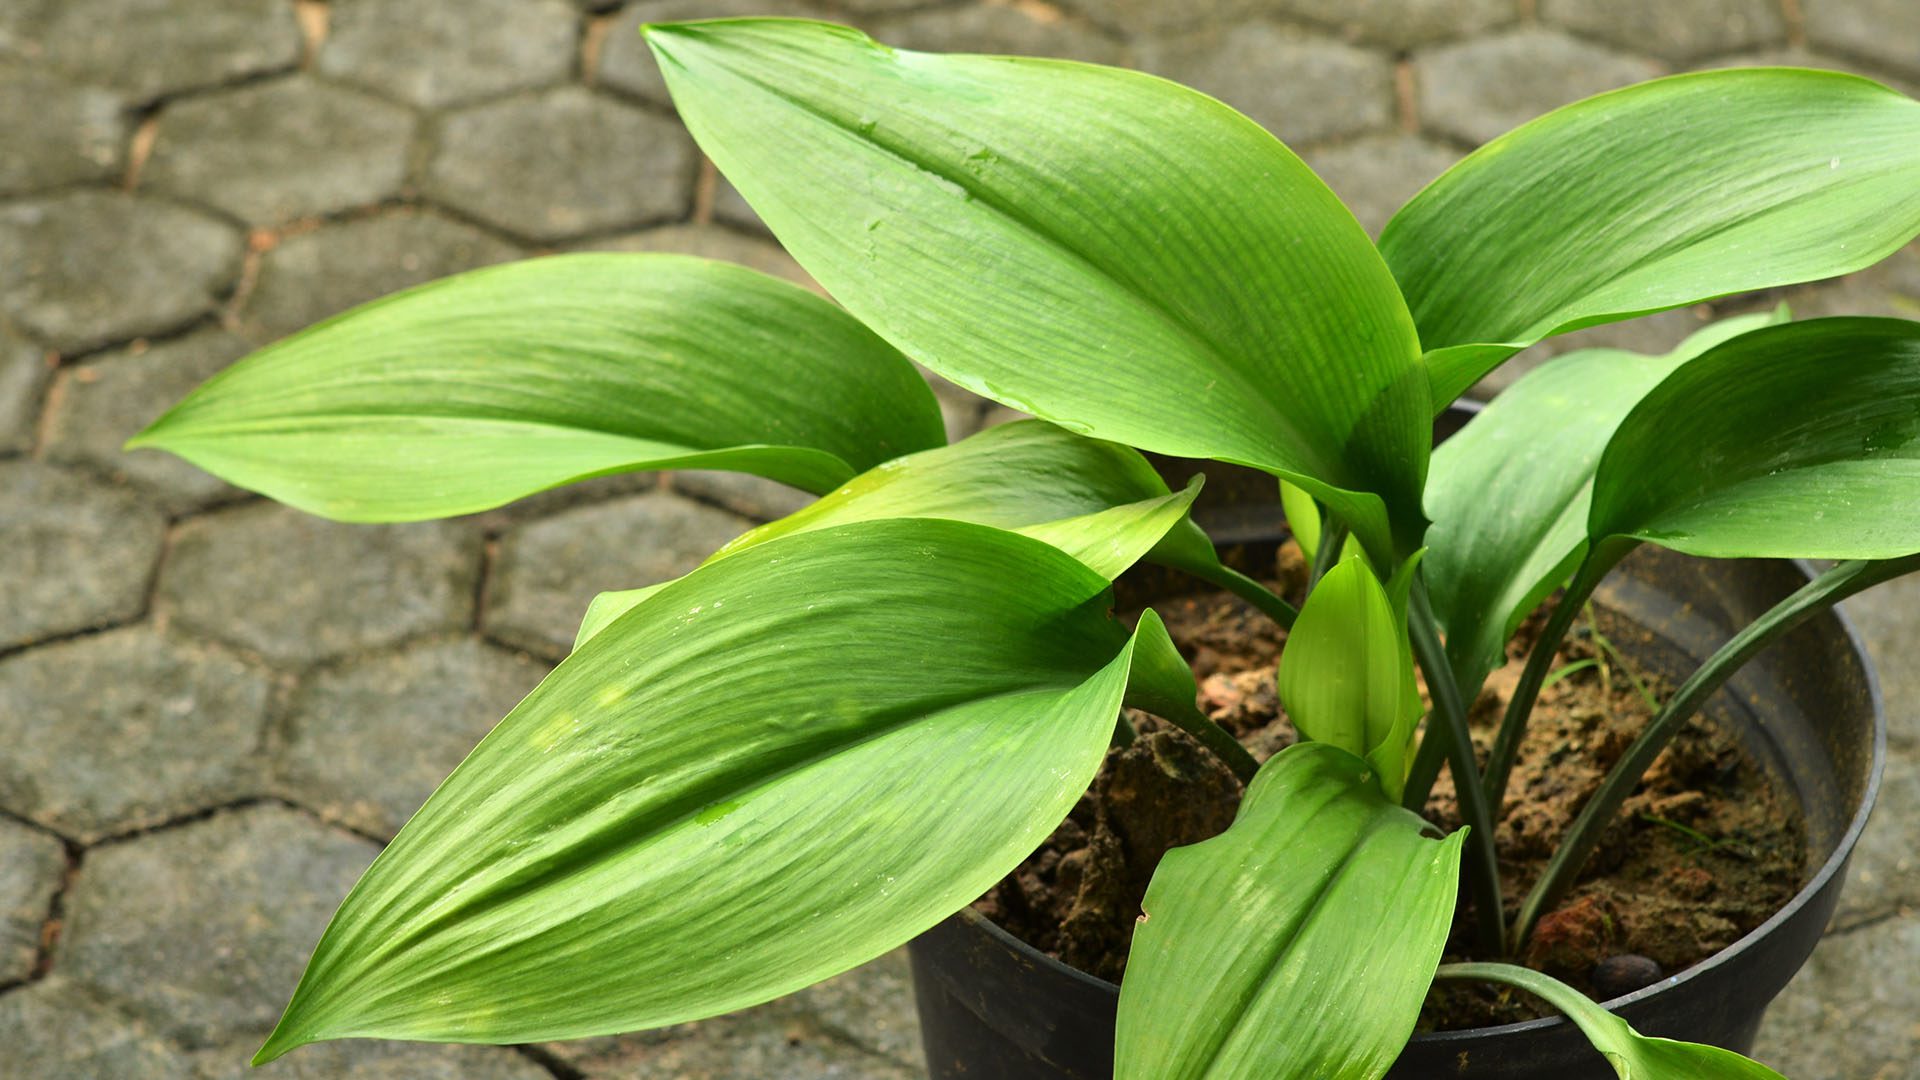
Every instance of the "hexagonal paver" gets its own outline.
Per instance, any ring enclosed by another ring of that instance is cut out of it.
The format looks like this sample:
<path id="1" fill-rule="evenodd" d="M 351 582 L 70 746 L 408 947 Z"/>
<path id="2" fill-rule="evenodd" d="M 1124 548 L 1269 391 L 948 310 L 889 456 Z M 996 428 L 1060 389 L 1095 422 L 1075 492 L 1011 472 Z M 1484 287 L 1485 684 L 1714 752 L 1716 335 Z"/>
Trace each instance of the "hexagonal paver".
<path id="1" fill-rule="evenodd" d="M 870 20 L 872 35 L 892 46 L 927 51 L 1041 56 L 1115 65 L 1126 63 L 1127 51 L 1119 42 L 1102 31 L 1050 4 L 975 3 L 967 6 L 915 12 Z"/>
<path id="2" fill-rule="evenodd" d="M 0 598 L 0 649 L 132 619 L 142 612 L 153 569 L 160 557 L 165 525 L 160 514 L 128 492 L 104 485 L 72 470 L 27 462 L 0 462 Z"/>
<path id="3" fill-rule="evenodd" d="M 63 386 L 51 408 L 46 428 L 45 458 L 52 461 L 83 464 L 139 487 L 167 511 L 176 515 L 240 497 L 245 493 L 168 453 L 146 450 L 129 452 L 121 449 L 123 443 L 201 383 L 249 351 L 246 341 L 217 328 L 208 328 L 143 349 L 126 349 L 99 355 L 63 374 Z"/>
<path id="4" fill-rule="evenodd" d="M 1393 121 L 1395 72 L 1388 57 L 1304 33 L 1269 20 L 1257 20 L 1142 44 L 1139 57 L 1145 69 L 1197 88 L 1239 109 L 1289 143 L 1304 143 L 1386 127 Z"/>
<path id="5" fill-rule="evenodd" d="M 392 644 L 425 633 L 464 628 L 470 620 L 479 561 L 479 536 L 467 526 L 444 522 L 383 526 L 350 525 L 327 521 L 284 507 L 263 504 L 194 519 L 181 527 L 160 583 L 160 599 L 179 620 L 199 632 L 248 648 L 276 661 L 295 664 Z"/>
<path id="6" fill-rule="evenodd" d="M 8 0 L 27 6 L 19 33 L 45 61 L 87 78 L 102 80 L 141 101 L 188 92 L 271 71 L 290 69 L 299 61 L 302 43 L 292 4 L 277 0 Z"/>
<path id="7" fill-rule="evenodd" d="M 1472 143 L 1484 142 L 1562 104 L 1658 75 L 1661 69 L 1651 62 L 1630 58 L 1552 31 L 1531 29 L 1422 52 L 1415 59 L 1419 117 L 1423 126 Z"/>
<path id="8" fill-rule="evenodd" d="M 0 1045 L 7 1049 L 0 1063 L 0 1074 L 12 1078 L 138 1078 L 142 1080 L 194 1080 L 195 1074 L 187 1056 L 116 1007 L 81 986 L 57 975 L 0 995 Z"/>
<path id="9" fill-rule="evenodd" d="M 483 231 L 435 213 L 405 210 L 325 226 L 283 239 L 262 257 L 258 278 L 241 314 L 241 331 L 261 344 L 291 333 L 348 308 L 439 277 L 520 257 L 522 250 Z"/>
<path id="10" fill-rule="evenodd" d="M 1195 27 L 1223 25 L 1273 6 L 1269 0 L 1190 0 L 1184 3 L 1170 3 L 1165 0 L 1080 0 L 1072 7 L 1097 23 L 1135 38 L 1167 32 L 1178 32 Z"/>
<path id="11" fill-rule="evenodd" d="M 1798 1080 L 1896 1080 L 1912 1076 L 1911 1065 L 1920 1059 L 1920 968 L 1910 960 L 1920 954 L 1920 914 L 1910 913 L 1850 933 L 1828 936 L 1768 1012 L 1753 1057 Z"/>
<path id="12" fill-rule="evenodd" d="M 1780 5 L 1774 0 L 1696 0 L 1680 6 L 1667 0 L 1618 0 L 1601 6 L 1581 0 L 1540 0 L 1539 11 L 1541 19 L 1626 51 L 1651 54 L 1678 63 L 1715 54 L 1784 43 L 1787 29 Z M 1806 6 L 1816 10 L 1824 5 L 1818 0 Z"/>
<path id="13" fill-rule="evenodd" d="M 1803 5 L 1806 34 L 1813 46 L 1856 56 L 1889 67 L 1898 73 L 1920 79 L 1920 8 L 1909 0 L 1819 0 Z"/>
<path id="14" fill-rule="evenodd" d="M 367 658 L 309 676 L 297 694 L 288 723 L 288 738 L 277 770 L 289 797 L 366 832 L 390 837 L 501 718 L 547 674 L 547 665 L 466 638 L 460 641 L 422 644 L 398 653 Z"/>
<path id="15" fill-rule="evenodd" d="M 254 224 L 272 224 L 298 217 L 330 213 L 396 196 L 406 176 L 407 158 L 416 122 L 409 110 L 353 90 L 301 76 L 200 96 L 177 104 L 163 112 L 153 152 L 141 179 L 147 187 L 213 205 Z"/>
<path id="16" fill-rule="evenodd" d="M 0 322 L 0 454 L 24 452 L 33 446 L 35 425 L 40 412 L 44 390 L 50 379 L 52 367 L 45 350 L 19 336 Z"/>
<path id="17" fill-rule="evenodd" d="M 0 983 L 27 978 L 33 969 L 53 897 L 59 891 L 67 868 L 65 847 L 53 837 L 8 820 L 0 819 Z M 0 1044 L 7 1042 L 5 1027 L 0 1025 Z"/>
<path id="18" fill-rule="evenodd" d="M 1370 233 L 1376 236 L 1396 211 L 1421 188 L 1461 158 L 1460 152 L 1417 136 L 1400 134 L 1371 135 L 1335 146 L 1311 150 L 1302 157 L 1338 195 Z"/>
<path id="19" fill-rule="evenodd" d="M 86 842 L 257 793 L 263 771 L 257 758 L 270 688 L 264 673 L 208 645 L 161 636 L 149 627 L 134 627 L 31 649 L 0 661 L 0 743 L 9 749 L 0 759 L 0 806 Z"/>
<path id="20" fill-rule="evenodd" d="M 1899 911 L 1920 909 L 1920 756 L 1910 751 L 1896 751 L 1888 764 L 1873 816 L 1852 856 L 1847 880 L 1833 924 L 1846 929 Z"/>
<path id="21" fill-rule="evenodd" d="M 579 246 L 579 250 L 622 252 L 658 252 L 690 255 L 732 262 L 820 291 L 818 284 L 779 246 L 759 237 L 747 236 L 727 228 L 709 224 L 665 225 L 641 232 L 593 241 Z"/>
<path id="22" fill-rule="evenodd" d="M 250 1041 L 196 1054 L 199 1080 L 258 1080 L 263 1076 L 272 1080 L 550 1080 L 552 1073 L 508 1048 L 351 1040 L 305 1045 L 271 1064 L 264 1073 L 247 1063 L 259 1045 Z"/>
<path id="23" fill-rule="evenodd" d="M 832 10 L 803 0 L 642 0 L 623 9 L 613 21 L 601 42 L 596 83 L 671 109 L 671 101 L 655 61 L 639 29 L 645 23 L 692 19 L 751 16 L 758 15 L 835 20 Z"/>
<path id="24" fill-rule="evenodd" d="M 208 311 L 236 279 L 241 265 L 242 236 L 232 227 L 169 201 L 97 191 L 77 191 L 0 206 L 0 249 L 9 255 L 0 261 L 0 312 L 11 317 L 19 328 L 63 352 L 76 352 L 143 335 L 157 335 L 180 328 Z"/>
<path id="25" fill-rule="evenodd" d="M 1267 6 L 1277 14 L 1291 16 L 1335 30 L 1348 40 L 1397 49 L 1405 49 L 1475 35 L 1513 22 L 1517 6 L 1507 0 L 1279 0 Z"/>
<path id="26" fill-rule="evenodd" d="M 8 149 L 0 158 L 0 196 L 62 185 L 99 181 L 118 175 L 123 167 L 123 148 L 129 133 L 128 116 L 117 95 L 96 87 L 75 85 L 33 68 L 0 67 L 0 145 Z"/>
<path id="27" fill-rule="evenodd" d="M 330 30 L 315 64 L 321 73 L 372 88 L 420 107 L 439 108 L 563 81 L 573 70 L 579 27 L 578 10 L 565 0 L 465 0 L 457 4 L 422 4 L 414 0 L 332 0 Z"/>
<path id="28" fill-rule="evenodd" d="M 68 899 L 66 933 L 54 966 L 67 977 L 124 1005 L 157 1030 L 191 1048 L 223 1044 L 265 1032 L 279 1015 L 330 915 L 374 856 L 374 844 L 320 824 L 292 809 L 268 804 L 230 812 L 88 852 Z"/>
<path id="29" fill-rule="evenodd" d="M 471 216 L 535 241 L 560 241 L 590 233 L 629 228 L 686 212 L 695 160 L 691 141 L 680 125 L 573 85 L 457 111 L 445 117 L 426 177 L 431 196 Z"/>
<path id="30" fill-rule="evenodd" d="M 636 588 L 684 575 L 719 547 L 752 525 L 745 519 L 660 491 L 569 511 L 516 529 L 502 539 L 486 616 L 487 630 L 503 639 L 545 655 L 562 656 L 569 651 L 588 602 L 599 591 Z"/>
<path id="31" fill-rule="evenodd" d="M 668 474 L 667 481 L 670 487 L 758 522 L 772 521 L 792 513 L 815 501 L 817 497 L 803 490 L 750 474 L 718 470 L 687 470 Z"/>

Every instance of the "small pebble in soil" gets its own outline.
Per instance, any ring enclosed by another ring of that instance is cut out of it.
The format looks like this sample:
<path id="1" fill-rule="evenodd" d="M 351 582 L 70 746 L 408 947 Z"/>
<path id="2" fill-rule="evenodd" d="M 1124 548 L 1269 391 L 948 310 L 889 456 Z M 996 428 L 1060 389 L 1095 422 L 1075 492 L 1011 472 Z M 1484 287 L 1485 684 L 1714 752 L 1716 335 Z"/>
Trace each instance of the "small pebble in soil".
<path id="1" fill-rule="evenodd" d="M 1622 954 L 1605 958 L 1595 965 L 1590 976 L 1593 987 L 1600 1000 L 1605 1001 L 1627 994 L 1653 984 L 1665 977 L 1661 964 L 1647 957 L 1634 954 Z"/>

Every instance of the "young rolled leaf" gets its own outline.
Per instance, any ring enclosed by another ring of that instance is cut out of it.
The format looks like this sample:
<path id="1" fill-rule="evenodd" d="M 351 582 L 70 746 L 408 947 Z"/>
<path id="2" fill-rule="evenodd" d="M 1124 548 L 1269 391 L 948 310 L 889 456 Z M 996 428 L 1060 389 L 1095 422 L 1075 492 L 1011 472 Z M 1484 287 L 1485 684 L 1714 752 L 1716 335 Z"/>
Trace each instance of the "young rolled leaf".
<path id="1" fill-rule="evenodd" d="M 1920 103 L 1869 80 L 1833 72 L 1760 67 L 1695 73 L 1640 84 L 1568 105 L 1494 140 L 1450 169 L 1401 209 L 1381 234 L 1380 248 L 1405 292 L 1428 356 L 1434 408 L 1441 408 L 1519 348 L 1558 333 L 1737 292 L 1831 277 L 1871 265 L 1920 233 Z"/>
<path id="2" fill-rule="evenodd" d="M 1567 1015 L 1582 1031 L 1623 1080 L 1786 1080 L 1780 1073 L 1734 1052 L 1718 1047 L 1639 1035 L 1628 1022 L 1603 1008 L 1573 988 L 1530 969 L 1495 963 L 1464 963 L 1441 966 L 1436 974 L 1441 978 L 1500 982 L 1530 991 Z"/>
<path id="3" fill-rule="evenodd" d="M 893 948 L 965 904 L 1014 867 L 1058 824 L 1085 788 L 1107 747 L 1128 680 L 1131 640 L 1109 613 L 1108 582 L 1050 545 L 975 524 L 917 519 L 865 522 L 777 540 L 700 568 L 618 619 L 565 661 L 478 746 L 383 852 L 339 909 L 259 1061 L 316 1040 L 360 1036 L 500 1043 L 610 1034 L 719 1014 L 796 990 Z"/>
<path id="4" fill-rule="evenodd" d="M 1423 527 L 1418 499 L 1429 445 L 1426 382 L 1411 321 L 1391 275 L 1354 218 L 1308 168 L 1256 124 L 1204 95 L 1140 73 L 1061 61 L 921 53 L 889 49 L 848 28 L 789 20 L 732 20 L 647 27 L 647 36 L 688 129 L 805 268 L 856 315 L 903 351 L 964 387 L 1085 434 L 1174 455 L 1239 462 L 1291 479 L 1326 504 L 1385 558 L 1395 537 L 1410 551 Z"/>
<path id="5" fill-rule="evenodd" d="M 1115 1080 L 1180 1080 L 1203 1077 L 1312 1077 L 1327 1080 L 1374 1080 L 1396 1060 L 1413 1027 L 1442 950 L 1455 904 L 1462 832 L 1439 841 L 1425 836 L 1426 822 L 1382 797 L 1364 761 L 1332 745 L 1302 742 L 1269 759 L 1250 786 L 1232 827 L 1216 838 L 1167 853 L 1152 878 L 1135 933 L 1120 998 Z"/>
<path id="6" fill-rule="evenodd" d="M 232 482 L 321 516 L 359 523 L 418 520 L 488 509 L 558 484 L 602 474 L 656 467 L 732 468 L 820 493 L 883 461 L 945 442 L 938 402 L 906 359 L 839 308 L 802 288 L 732 264 L 664 254 L 578 254 L 542 258 L 458 274 L 363 305 L 261 350 L 210 380 L 127 445 L 168 450 Z"/>
<path id="7" fill-rule="evenodd" d="M 1157 613 L 1149 608 L 1140 615 L 1133 641 L 1132 663 L 1125 705 L 1158 715 L 1191 734 L 1235 773 L 1243 783 L 1251 783 L 1260 765 L 1237 739 L 1206 716 L 1197 705 L 1198 691 L 1190 665 L 1176 647 Z"/>

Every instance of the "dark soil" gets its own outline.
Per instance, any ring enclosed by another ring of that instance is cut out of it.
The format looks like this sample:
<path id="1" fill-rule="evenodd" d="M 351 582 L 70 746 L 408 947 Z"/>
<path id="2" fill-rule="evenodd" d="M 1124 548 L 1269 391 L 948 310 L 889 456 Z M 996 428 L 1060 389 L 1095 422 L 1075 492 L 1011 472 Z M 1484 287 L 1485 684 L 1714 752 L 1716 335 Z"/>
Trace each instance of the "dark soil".
<path id="1" fill-rule="evenodd" d="M 1604 999 L 1668 973 L 1678 972 L 1733 943 L 1789 901 L 1804 881 L 1805 839 L 1792 797 L 1710 720 L 1696 719 L 1656 762 L 1565 901 L 1542 919 L 1521 961 Z M 1111 750 L 1088 792 L 1046 843 L 974 906 L 1015 935 L 1077 968 L 1118 983 L 1146 884 L 1167 849 L 1212 837 L 1231 824 L 1242 789 L 1229 770 L 1191 738 L 1151 716 L 1129 712 L 1140 736 L 1129 748 Z M 1594 632 L 1617 644 L 1638 630 L 1600 610 L 1596 622 L 1582 617 L 1555 665 L 1605 660 L 1566 675 L 1542 694 L 1512 776 L 1508 806 L 1496 829 L 1509 914 L 1547 863 L 1558 838 L 1651 713 L 1635 677 L 1658 699 L 1670 690 L 1601 650 Z M 1274 671 L 1286 635 L 1249 606 L 1225 593 L 1153 603 L 1195 669 L 1203 709 L 1262 760 L 1297 739 L 1276 697 Z M 1476 984 L 1448 983 L 1436 987 L 1420 1017 L 1421 1030 L 1475 1027 L 1543 1015 L 1531 998 Z M 1535 629 L 1524 629 L 1508 667 L 1495 674 L 1471 711 L 1476 743 L 1483 758 Z M 1448 829 L 1456 824 L 1451 779 L 1443 774 L 1425 813 Z M 1482 958 L 1471 949 L 1471 914 L 1463 898 L 1447 959 Z M 1278 570 L 1283 592 L 1298 592 L 1305 572 L 1291 548 L 1283 549 Z"/>

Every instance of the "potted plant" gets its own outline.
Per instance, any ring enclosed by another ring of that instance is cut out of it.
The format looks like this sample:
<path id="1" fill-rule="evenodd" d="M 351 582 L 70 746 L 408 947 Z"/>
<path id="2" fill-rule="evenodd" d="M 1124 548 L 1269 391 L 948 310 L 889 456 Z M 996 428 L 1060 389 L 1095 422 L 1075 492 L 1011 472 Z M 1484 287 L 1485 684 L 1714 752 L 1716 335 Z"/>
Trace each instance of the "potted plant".
<path id="1" fill-rule="evenodd" d="M 1406 1044 L 1463 894 L 1486 957 L 1509 956 L 1594 836 L 1576 825 L 1557 868 L 1509 920 L 1490 822 L 1556 646 L 1606 572 L 1640 544 L 1711 558 L 1801 557 L 1843 560 L 1736 636 L 1669 700 L 1590 808 L 1601 825 L 1664 740 L 1748 655 L 1852 591 L 1912 568 L 1919 545 L 1920 324 L 1879 318 L 1720 324 L 1669 357 L 1563 360 L 1474 420 L 1429 469 L 1431 417 L 1514 351 L 1565 330 L 1868 266 L 1920 232 L 1920 104 L 1859 77 L 1783 68 L 1662 79 L 1567 107 L 1487 145 L 1412 199 L 1375 245 L 1313 173 L 1261 128 L 1204 95 L 1141 74 L 1067 62 L 896 52 L 846 28 L 788 19 L 650 26 L 647 34 L 689 130 L 801 263 L 843 306 L 737 267 L 668 255 L 565 255 L 475 271 L 374 302 L 270 346 L 211 380 L 136 438 L 297 507 L 347 521 L 404 521 L 475 511 L 589 475 L 656 467 L 737 468 L 815 491 L 821 501 L 739 538 L 683 580 L 595 598 L 574 651 L 451 775 L 345 898 L 259 1061 L 322 1038 L 519 1042 L 615 1033 L 714 1015 L 790 992 L 892 949 L 967 905 L 1022 860 L 1071 810 L 1136 705 L 1189 732 L 1249 783 L 1232 828 L 1166 858 L 1153 878 L 1118 1001 L 1117 1076 L 1381 1076 Z M 1151 610 L 1130 629 L 1110 616 L 1110 581 L 1142 557 L 1195 573 L 1292 627 L 1278 685 L 1303 741 L 1260 764 L 1196 706 L 1194 676 Z M 1300 610 L 1224 563 L 1187 514 L 1198 485 L 1171 492 L 1136 450 L 1252 466 L 1286 483 L 1297 526 L 1315 522 L 1322 573 Z M 1511 982 L 1565 1010 L 1623 1076 L 1772 1076 L 1727 1049 L 1641 1037 L 1621 1019 L 1526 968 L 1478 962 L 1437 975 Z M 1473 753 L 1466 707 L 1520 621 L 1563 584 L 1484 769 Z M 907 359 L 1038 418 L 943 447 L 939 411 Z M 1445 763 L 1465 826 L 1443 836 L 1415 812 Z"/>

